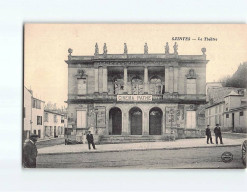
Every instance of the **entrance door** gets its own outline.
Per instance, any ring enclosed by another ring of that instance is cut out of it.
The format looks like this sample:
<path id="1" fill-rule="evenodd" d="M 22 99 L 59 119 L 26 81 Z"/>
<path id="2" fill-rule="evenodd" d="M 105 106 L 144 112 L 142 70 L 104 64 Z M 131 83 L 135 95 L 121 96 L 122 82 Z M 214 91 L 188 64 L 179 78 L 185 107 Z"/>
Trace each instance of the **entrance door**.
<path id="1" fill-rule="evenodd" d="M 158 108 L 154 108 L 150 110 L 149 115 L 149 134 L 152 135 L 161 135 L 162 129 L 162 111 Z"/>
<path id="2" fill-rule="evenodd" d="M 232 129 L 233 127 L 232 131 L 234 131 L 234 125 L 235 127 L 234 120 L 234 113 L 232 113 Z"/>
<path id="3" fill-rule="evenodd" d="M 56 138 L 57 137 L 56 132 L 56 126 L 54 126 L 54 138 Z"/>
<path id="4" fill-rule="evenodd" d="M 38 130 L 38 135 L 40 139 L 41 136 L 41 130 Z"/>
<path id="5" fill-rule="evenodd" d="M 109 119 L 111 120 L 111 123 L 108 123 L 111 125 L 112 131 L 112 135 L 121 135 L 122 131 L 122 113 L 120 109 L 118 108 L 112 108 L 109 113 L 110 117 L 109 115 Z"/>
<path id="6" fill-rule="evenodd" d="M 142 135 L 142 111 L 138 108 L 132 108 L 130 111 L 130 121 L 131 135 Z"/>

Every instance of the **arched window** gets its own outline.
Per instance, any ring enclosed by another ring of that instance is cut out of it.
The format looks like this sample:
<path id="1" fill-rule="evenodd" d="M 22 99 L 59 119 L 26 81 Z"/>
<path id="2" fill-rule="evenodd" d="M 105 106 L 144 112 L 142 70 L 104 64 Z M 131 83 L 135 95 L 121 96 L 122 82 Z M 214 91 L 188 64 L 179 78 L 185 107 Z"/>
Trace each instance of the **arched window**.
<path id="1" fill-rule="evenodd" d="M 116 94 L 122 94 L 124 91 L 124 80 L 119 76 L 118 76 L 114 78 L 113 81 L 113 93 Z"/>
<path id="2" fill-rule="evenodd" d="M 133 77 L 131 81 L 132 89 L 132 94 L 143 94 L 143 83 L 142 79 L 138 76 L 134 76 L 136 77 Z"/>
<path id="3" fill-rule="evenodd" d="M 150 80 L 150 86 L 149 84 L 150 88 L 150 94 L 162 94 L 162 88 L 163 86 L 160 78 L 156 76 L 153 76 Z"/>

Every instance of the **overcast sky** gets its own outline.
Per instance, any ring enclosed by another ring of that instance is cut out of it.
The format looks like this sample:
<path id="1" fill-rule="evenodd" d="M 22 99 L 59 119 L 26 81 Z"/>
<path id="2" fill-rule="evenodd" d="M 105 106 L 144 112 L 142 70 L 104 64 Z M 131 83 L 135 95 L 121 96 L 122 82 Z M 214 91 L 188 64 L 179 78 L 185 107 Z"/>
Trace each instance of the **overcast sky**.
<path id="1" fill-rule="evenodd" d="M 205 25 L 193 24 L 189 25 L 183 24 L 170 24 L 168 25 L 160 24 L 73 24 L 26 24 L 24 31 L 24 83 L 27 88 L 32 88 L 35 96 L 47 102 L 57 103 L 58 106 L 66 105 L 68 84 L 67 65 L 64 61 L 67 60 L 68 52 L 68 47 L 73 49 L 72 55 L 94 55 L 95 42 L 98 42 L 99 48 L 99 52 L 102 53 L 103 44 L 106 43 L 109 54 L 114 54 L 123 53 L 124 43 L 127 43 L 129 54 L 134 53 L 143 53 L 143 48 L 146 41 L 149 48 L 149 53 L 164 53 L 164 44 L 169 41 L 170 48 L 170 52 L 173 53 L 173 47 L 174 42 L 171 37 L 185 37 L 196 38 L 212 37 L 217 39 L 217 41 L 201 41 L 197 40 L 183 41 L 177 41 L 178 47 L 178 53 L 181 55 L 202 55 L 201 48 L 205 47 L 207 50 L 206 54 L 209 61 L 207 67 L 206 78 L 207 82 L 217 81 L 224 76 L 231 75 L 236 71 L 239 64 L 247 60 L 247 25 L 241 24 L 228 25 L 224 24 L 219 25 L 215 24 Z"/>

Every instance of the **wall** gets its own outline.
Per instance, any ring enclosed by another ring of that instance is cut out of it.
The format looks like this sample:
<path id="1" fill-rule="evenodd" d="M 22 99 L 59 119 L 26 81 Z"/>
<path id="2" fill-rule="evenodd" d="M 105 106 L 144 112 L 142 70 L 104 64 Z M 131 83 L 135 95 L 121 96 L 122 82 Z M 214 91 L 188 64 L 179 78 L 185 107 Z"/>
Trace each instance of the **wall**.
<path id="1" fill-rule="evenodd" d="M 31 113 L 32 107 L 31 109 L 32 103 L 31 105 L 32 101 L 32 95 L 29 90 L 25 87 L 24 88 L 24 105 L 25 111 L 24 126 L 24 131 L 31 131 L 31 123 L 30 123 L 32 119 L 31 117 Z"/>
<path id="2" fill-rule="evenodd" d="M 63 137 L 64 135 L 64 123 L 61 123 L 62 116 L 60 114 L 50 113 L 52 112 L 47 112 L 45 110 L 44 115 L 44 133 L 45 137 L 54 137 L 54 131 L 56 126 L 56 135 L 59 137 Z M 45 116 L 46 112 L 48 114 L 48 121 L 45 121 Z M 56 115 L 57 117 L 57 122 L 54 121 L 54 116 Z"/>
<path id="3" fill-rule="evenodd" d="M 45 102 L 41 101 L 41 107 L 40 109 L 34 108 L 32 108 L 32 132 L 33 134 L 35 129 L 36 130 L 36 134 L 38 134 L 38 130 L 42 131 L 41 132 L 41 137 L 39 138 L 43 139 L 44 137 L 44 130 L 43 126 L 44 120 L 44 103 Z M 37 125 L 37 116 L 42 116 L 42 125 Z"/>

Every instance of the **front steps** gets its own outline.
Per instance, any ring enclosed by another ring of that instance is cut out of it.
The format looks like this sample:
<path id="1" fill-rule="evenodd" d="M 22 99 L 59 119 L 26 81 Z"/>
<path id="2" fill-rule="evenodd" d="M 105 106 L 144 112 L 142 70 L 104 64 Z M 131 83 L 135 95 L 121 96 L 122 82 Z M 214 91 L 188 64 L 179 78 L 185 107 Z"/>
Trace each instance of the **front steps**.
<path id="1" fill-rule="evenodd" d="M 174 141 L 175 139 L 175 135 L 173 134 L 167 134 L 163 135 L 105 135 L 101 136 L 101 137 L 99 141 L 100 144 L 109 144 L 126 143 L 132 143 L 149 142 L 155 142 L 170 141 Z"/>

